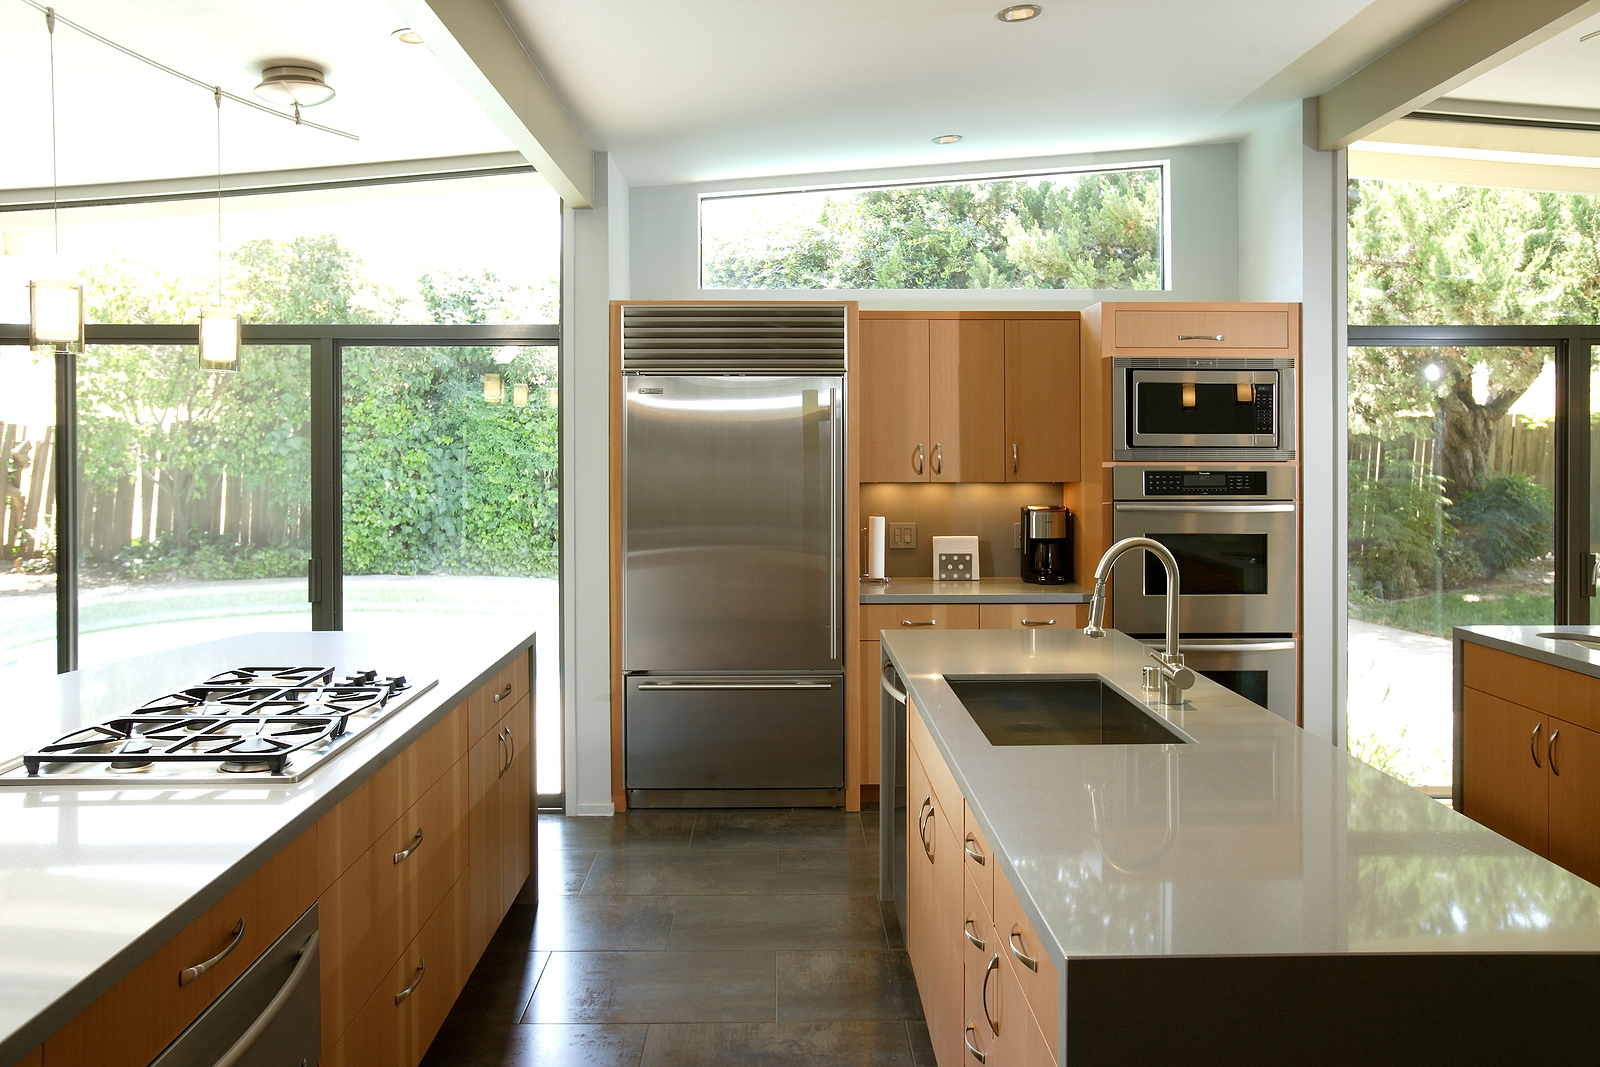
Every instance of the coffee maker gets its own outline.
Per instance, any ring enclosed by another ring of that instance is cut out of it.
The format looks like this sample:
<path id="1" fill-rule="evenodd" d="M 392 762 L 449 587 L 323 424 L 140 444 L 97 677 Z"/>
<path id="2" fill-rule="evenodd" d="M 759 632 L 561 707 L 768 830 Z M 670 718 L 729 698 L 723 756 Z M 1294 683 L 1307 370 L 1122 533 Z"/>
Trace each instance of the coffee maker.
<path id="1" fill-rule="evenodd" d="M 1022 508 L 1022 580 L 1037 584 L 1066 584 L 1073 580 L 1073 547 L 1072 514 L 1066 507 L 1029 505 Z"/>

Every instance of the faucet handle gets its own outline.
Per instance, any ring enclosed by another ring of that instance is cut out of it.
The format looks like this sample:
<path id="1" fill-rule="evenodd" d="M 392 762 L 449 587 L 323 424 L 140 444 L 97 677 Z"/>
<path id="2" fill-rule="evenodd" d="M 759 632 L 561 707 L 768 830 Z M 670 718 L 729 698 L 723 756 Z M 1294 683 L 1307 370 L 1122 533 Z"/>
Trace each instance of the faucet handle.
<path id="1" fill-rule="evenodd" d="M 1194 671 L 1184 665 L 1183 653 L 1176 653 L 1169 657 L 1165 652 L 1151 647 L 1148 651 L 1149 657 L 1157 661 L 1161 674 L 1179 689 L 1185 690 L 1193 686 L 1196 679 Z"/>

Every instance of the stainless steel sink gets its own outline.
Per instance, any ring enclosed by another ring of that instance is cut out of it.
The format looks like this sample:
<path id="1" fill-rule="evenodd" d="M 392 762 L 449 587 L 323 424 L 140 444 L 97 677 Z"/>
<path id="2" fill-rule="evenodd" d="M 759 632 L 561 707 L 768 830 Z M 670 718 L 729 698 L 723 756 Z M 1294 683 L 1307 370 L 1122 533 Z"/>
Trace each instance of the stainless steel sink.
<path id="1" fill-rule="evenodd" d="M 1187 740 L 1144 707 L 1127 699 L 1098 677 L 982 676 L 946 677 L 947 683 L 993 746 L 1140 744 L 1187 744 Z"/>
<path id="2" fill-rule="evenodd" d="M 1535 635 L 1541 638 L 1567 642 L 1585 646 L 1591 649 L 1600 650 L 1600 635 L 1594 635 L 1578 633 L 1550 632 L 1542 632 Z"/>

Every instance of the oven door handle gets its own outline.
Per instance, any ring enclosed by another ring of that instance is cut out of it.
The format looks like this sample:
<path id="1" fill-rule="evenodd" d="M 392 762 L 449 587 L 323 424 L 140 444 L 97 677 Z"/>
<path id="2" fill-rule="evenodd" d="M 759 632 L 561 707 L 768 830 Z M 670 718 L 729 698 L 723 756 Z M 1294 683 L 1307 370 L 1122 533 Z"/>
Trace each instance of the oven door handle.
<path id="1" fill-rule="evenodd" d="M 1253 643 L 1205 644 L 1180 642 L 1179 651 L 1185 653 L 1203 653 L 1207 652 L 1230 653 L 1293 651 L 1296 647 L 1295 641 L 1269 641 Z"/>
<path id="2" fill-rule="evenodd" d="M 1216 514 L 1247 514 L 1292 513 L 1296 512 L 1296 504 L 1290 503 L 1233 505 L 1209 504 L 1129 504 L 1117 503 L 1114 509 L 1120 513 L 1193 513 Z"/>

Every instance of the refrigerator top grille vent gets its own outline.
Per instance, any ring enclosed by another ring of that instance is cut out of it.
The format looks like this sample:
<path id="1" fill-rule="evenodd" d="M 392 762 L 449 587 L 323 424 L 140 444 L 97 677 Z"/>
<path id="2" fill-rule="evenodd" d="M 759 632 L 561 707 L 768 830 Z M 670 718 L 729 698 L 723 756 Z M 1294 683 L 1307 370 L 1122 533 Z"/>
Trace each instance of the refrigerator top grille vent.
<path id="1" fill-rule="evenodd" d="M 793 305 L 625 305 L 622 309 L 622 371 L 655 374 L 805 374 L 845 372 L 847 308 L 841 304 Z"/>

